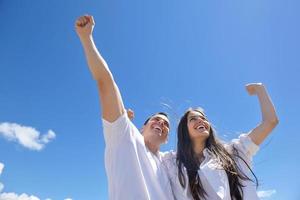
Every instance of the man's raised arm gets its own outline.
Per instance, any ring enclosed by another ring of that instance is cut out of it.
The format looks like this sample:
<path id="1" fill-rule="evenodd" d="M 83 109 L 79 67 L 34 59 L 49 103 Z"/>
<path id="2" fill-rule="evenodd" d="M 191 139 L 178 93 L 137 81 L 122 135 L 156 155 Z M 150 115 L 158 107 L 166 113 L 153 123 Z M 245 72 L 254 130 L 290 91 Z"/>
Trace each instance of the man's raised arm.
<path id="1" fill-rule="evenodd" d="M 102 115 L 104 119 L 110 122 L 115 121 L 118 117 L 124 113 L 124 106 L 122 100 L 121 95 L 118 88 L 108 67 L 105 61 L 102 57 L 97 49 L 93 40 L 93 36 L 92 34 L 95 23 L 93 17 L 88 15 L 80 16 L 76 21 L 75 25 L 76 31 L 78 35 L 83 46 L 88 65 L 93 77 L 97 82 L 98 87 L 100 95 L 102 110 Z"/>

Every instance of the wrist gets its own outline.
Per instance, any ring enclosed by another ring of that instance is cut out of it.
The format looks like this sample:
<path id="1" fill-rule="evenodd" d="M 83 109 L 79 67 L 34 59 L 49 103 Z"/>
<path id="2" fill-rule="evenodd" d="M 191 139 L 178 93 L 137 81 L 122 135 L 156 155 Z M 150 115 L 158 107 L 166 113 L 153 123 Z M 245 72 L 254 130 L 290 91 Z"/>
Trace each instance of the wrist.
<path id="1" fill-rule="evenodd" d="M 266 92 L 266 90 L 264 86 L 265 85 L 260 85 L 256 90 L 256 92 L 258 95 Z"/>
<path id="2" fill-rule="evenodd" d="M 85 43 L 93 41 L 93 39 L 92 35 L 88 35 L 84 36 L 81 36 L 79 37 L 82 43 Z"/>

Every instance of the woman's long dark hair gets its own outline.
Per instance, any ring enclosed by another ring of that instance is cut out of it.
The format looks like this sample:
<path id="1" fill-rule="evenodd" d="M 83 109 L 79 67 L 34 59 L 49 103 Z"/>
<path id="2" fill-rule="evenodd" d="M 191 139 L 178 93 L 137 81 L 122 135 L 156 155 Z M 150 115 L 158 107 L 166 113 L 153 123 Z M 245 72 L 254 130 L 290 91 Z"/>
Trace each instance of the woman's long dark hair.
<path id="1" fill-rule="evenodd" d="M 205 116 L 203 112 L 199 109 L 189 109 L 181 119 L 178 126 L 177 133 L 177 155 L 176 159 L 178 167 L 178 176 L 180 183 L 184 188 L 187 184 L 183 173 L 183 167 L 185 167 L 187 172 L 188 178 L 188 183 L 194 200 L 202 200 L 206 198 L 207 194 L 203 187 L 199 176 L 198 171 L 200 164 L 199 160 L 193 150 L 192 142 L 189 135 L 187 124 L 188 120 L 187 121 L 188 115 L 191 111 L 201 112 L 200 113 Z M 235 200 L 242 200 L 243 194 L 242 186 L 241 180 L 249 180 L 255 182 L 242 172 L 237 164 L 234 159 L 235 157 L 241 159 L 247 166 L 249 168 L 255 179 L 256 184 L 258 187 L 258 182 L 257 178 L 245 160 L 240 156 L 235 148 L 233 148 L 233 153 L 229 154 L 220 141 L 216 137 L 213 129 L 211 126 L 209 136 L 206 141 L 205 146 L 213 155 L 221 166 L 226 172 L 229 181 L 230 191 L 231 198 Z"/>

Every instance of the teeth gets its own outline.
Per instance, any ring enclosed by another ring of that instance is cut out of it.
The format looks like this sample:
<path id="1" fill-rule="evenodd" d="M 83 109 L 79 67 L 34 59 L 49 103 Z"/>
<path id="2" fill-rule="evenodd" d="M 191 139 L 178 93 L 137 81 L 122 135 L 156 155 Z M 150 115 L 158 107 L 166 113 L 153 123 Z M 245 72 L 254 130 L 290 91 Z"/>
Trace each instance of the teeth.
<path id="1" fill-rule="evenodd" d="M 159 136 L 162 136 L 162 129 L 158 127 L 154 127 L 154 131 L 155 129 L 157 133 Z"/>
<path id="2" fill-rule="evenodd" d="M 161 128 L 156 126 L 155 128 L 154 126 L 154 129 L 159 131 L 162 132 L 162 129 Z"/>
<path id="3" fill-rule="evenodd" d="M 196 129 L 201 130 L 199 129 L 205 128 L 203 125 L 201 125 L 196 128 Z"/>

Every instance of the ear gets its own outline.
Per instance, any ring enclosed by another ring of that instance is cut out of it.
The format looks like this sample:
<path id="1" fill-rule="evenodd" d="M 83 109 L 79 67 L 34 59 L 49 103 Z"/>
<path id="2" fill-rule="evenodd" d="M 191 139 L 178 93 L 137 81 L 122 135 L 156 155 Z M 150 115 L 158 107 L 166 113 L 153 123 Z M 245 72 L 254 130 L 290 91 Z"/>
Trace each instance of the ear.
<path id="1" fill-rule="evenodd" d="M 167 144 L 169 140 L 170 132 L 170 130 L 164 143 L 165 144 Z"/>
<path id="2" fill-rule="evenodd" d="M 143 126 L 140 130 L 141 133 L 143 133 L 145 126 L 144 124 Z"/>
<path id="3" fill-rule="evenodd" d="M 167 136 L 167 137 L 163 144 L 167 144 L 169 140 L 169 136 Z"/>

